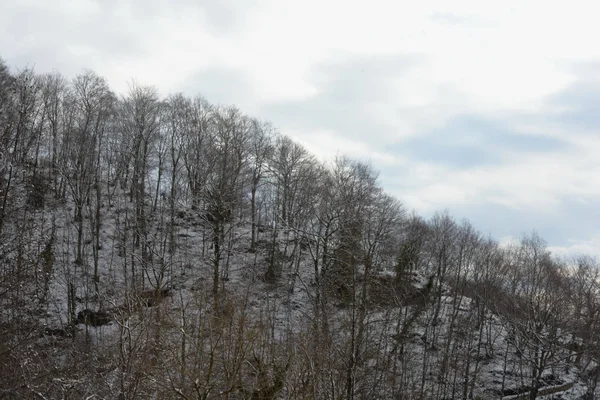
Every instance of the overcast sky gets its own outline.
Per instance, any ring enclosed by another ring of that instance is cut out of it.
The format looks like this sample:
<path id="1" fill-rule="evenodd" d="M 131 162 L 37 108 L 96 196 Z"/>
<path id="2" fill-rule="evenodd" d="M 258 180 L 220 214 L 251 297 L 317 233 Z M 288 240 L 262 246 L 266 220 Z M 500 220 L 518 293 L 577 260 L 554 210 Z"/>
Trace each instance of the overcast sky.
<path id="1" fill-rule="evenodd" d="M 556 255 L 582 252 L 600 255 L 600 49 L 599 5 L 594 1 L 476 1 L 228 0 L 50 1 L 0 0 L 0 56 L 14 69 L 33 66 L 37 72 L 59 71 L 71 78 L 86 67 L 107 78 L 115 91 L 125 93 L 131 79 L 156 86 L 163 95 L 175 92 L 203 96 L 213 103 L 238 105 L 247 114 L 269 121 L 324 160 L 341 153 L 369 161 L 380 171 L 384 187 L 403 201 L 406 206 L 426 216 L 447 208 L 454 217 L 470 219 L 479 230 L 502 241 L 536 230 L 545 238 Z"/>

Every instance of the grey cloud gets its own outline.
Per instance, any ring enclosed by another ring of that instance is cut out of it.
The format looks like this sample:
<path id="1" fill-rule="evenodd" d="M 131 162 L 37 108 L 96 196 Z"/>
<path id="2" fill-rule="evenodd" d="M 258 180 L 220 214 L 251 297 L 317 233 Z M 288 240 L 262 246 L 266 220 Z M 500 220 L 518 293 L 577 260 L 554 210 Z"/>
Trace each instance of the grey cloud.
<path id="1" fill-rule="evenodd" d="M 188 96 L 193 97 L 199 95 L 203 97 L 208 101 L 214 104 L 227 105 L 232 104 L 238 106 L 244 112 L 248 112 L 248 109 L 251 105 L 250 93 L 252 92 L 251 83 L 247 76 L 242 71 L 231 68 L 208 68 L 189 77 L 174 90 L 176 92 L 181 92 Z M 258 118 L 263 116 L 256 115 Z"/>
<path id="2" fill-rule="evenodd" d="M 593 82 L 580 81 L 552 98 L 551 104 L 563 110 L 552 117 L 554 123 L 569 129 L 580 130 L 589 133 L 594 132 L 600 134 L 600 83 L 592 81 Z"/>
<path id="3" fill-rule="evenodd" d="M 575 76 L 574 82 L 558 92 L 548 96 L 542 105 L 541 111 L 537 113 L 523 114 L 514 116 L 516 120 L 535 124 L 537 122 L 548 124 L 559 129 L 569 136 L 581 133 L 600 133 L 600 114 L 599 110 L 600 98 L 600 61 L 596 62 L 574 63 L 567 66 L 566 70 Z"/>
<path id="4" fill-rule="evenodd" d="M 188 17 L 187 11 L 192 10 L 199 11 L 202 17 L 196 22 L 212 34 L 220 36 L 234 35 L 243 32 L 248 14 L 259 2 L 258 0 L 171 0 L 167 2 L 159 0 L 129 0 L 128 4 L 131 4 L 133 9 L 141 14 L 133 17 L 142 17 L 147 20 L 168 16 L 174 19 L 180 18 L 183 16 Z M 116 4 L 122 4 L 122 2 L 112 1 Z M 114 6 L 105 8 L 114 9 Z M 101 5 L 102 0 L 98 0 Z"/>
<path id="5" fill-rule="evenodd" d="M 479 115 L 459 116 L 440 129 L 405 142 L 396 151 L 407 151 L 413 154 L 413 158 L 422 162 L 441 164 L 453 169 L 475 170 L 490 163 L 502 165 L 510 161 L 498 156 L 497 151 L 502 149 L 513 152 L 517 160 L 525 160 L 528 154 L 556 153 L 558 162 L 566 156 L 575 161 L 589 156 L 591 150 L 578 147 L 576 138 L 582 133 L 600 135 L 600 114 L 597 109 L 600 102 L 600 70 L 598 63 L 574 65 L 572 70 L 577 73 L 577 80 L 560 92 L 547 97 L 539 113 L 515 113 L 496 118 Z M 470 219 L 485 233 L 489 233 L 498 238 L 505 236 L 518 236 L 535 229 L 547 240 L 550 246 L 562 246 L 572 239 L 584 241 L 599 235 L 597 223 L 600 217 L 599 197 L 591 192 L 586 194 L 582 186 L 582 193 L 572 193 L 564 190 L 560 183 L 574 183 L 556 181 L 555 195 L 561 200 L 556 209 L 543 211 L 528 209 L 518 210 L 484 201 L 475 204 L 453 205 L 450 210 L 453 215 Z M 527 135 L 513 127 L 523 122 L 540 127 L 538 131 L 531 131 Z M 411 189 L 395 181 L 387 187 L 400 195 Z M 456 143 L 462 138 L 471 137 L 473 144 Z M 393 176 L 394 171 L 384 170 L 382 176 Z M 544 132 L 545 126 L 550 126 L 552 131 Z M 481 193 L 482 199 L 491 193 Z M 593 187 L 594 182 L 588 182 L 588 187 Z"/>
<path id="6" fill-rule="evenodd" d="M 18 2 L 10 7 L 6 6 L 0 37 L 0 45 L 9 51 L 5 58 L 11 64 L 17 66 L 34 65 L 42 71 L 57 70 L 68 76 L 78 72 L 83 68 L 94 68 L 99 64 L 107 64 L 119 62 L 128 58 L 142 55 L 150 51 L 137 36 L 135 19 L 119 18 L 114 14 L 114 8 L 110 8 L 108 3 L 104 3 L 100 11 L 92 14 L 70 12 L 66 13 L 58 7 L 30 7 Z M 83 46 L 91 48 L 93 51 L 89 58 L 75 55 L 69 50 L 69 46 Z"/>
<path id="7" fill-rule="evenodd" d="M 500 120 L 476 115 L 462 115 L 452 119 L 441 127 L 409 139 L 399 144 L 390 147 L 397 151 L 412 154 L 422 162 L 444 165 L 453 168 L 475 168 L 481 166 L 493 164 L 499 165 L 517 156 L 525 157 L 529 154 L 534 153 L 562 152 L 571 146 L 563 140 L 534 133 L 528 134 L 514 131 L 509 121 Z"/>
<path id="8" fill-rule="evenodd" d="M 196 4 L 204 10 L 208 18 L 207 22 L 212 33 L 221 35 L 225 35 L 243 32 L 246 19 L 247 12 L 255 6 L 258 2 L 255 0 L 240 1 L 234 0 L 205 0 Z"/>
<path id="9" fill-rule="evenodd" d="M 502 206 L 490 204 L 453 208 L 452 213 L 458 217 L 464 217 L 476 222 L 477 227 L 483 232 L 492 234 L 496 238 L 511 236 L 517 237 L 535 229 L 551 246 L 567 244 L 570 239 L 583 240 L 597 236 L 598 232 L 597 223 L 600 217 L 600 208 L 595 204 L 582 204 L 572 200 L 566 200 L 558 209 L 551 213 L 538 213 L 521 210 L 507 210 Z"/>
<path id="10" fill-rule="evenodd" d="M 11 66 L 19 68 L 33 65 L 38 72 L 58 71 L 70 78 L 85 68 L 90 68 L 101 74 L 112 69 L 119 63 L 144 58 L 157 51 L 155 38 L 164 44 L 169 36 L 161 36 L 161 24 L 164 20 L 174 23 L 185 18 L 197 18 L 197 24 L 217 36 L 235 35 L 242 31 L 248 13 L 257 2 L 253 0 L 245 2 L 233 0 L 175 0 L 167 2 L 159 0 L 131 0 L 127 1 L 105 0 L 95 0 L 87 11 L 85 2 L 79 5 L 82 9 L 59 3 L 31 3 L 19 2 L 3 5 L 3 12 L 0 16 L 0 49 L 6 49 L 0 55 Z M 234 77 L 235 73 L 231 70 L 228 74 L 228 81 L 242 81 L 247 78 L 240 72 L 239 77 Z M 78 48 L 92 50 L 82 56 L 75 53 Z M 238 92 L 235 97 L 229 99 L 219 98 L 218 101 L 233 102 L 240 96 Z M 213 97 L 222 96 L 221 92 L 215 90 Z M 132 76 L 123 79 L 136 78 Z"/>
<path id="11" fill-rule="evenodd" d="M 357 139 L 372 138 L 376 136 L 381 138 L 395 134 L 395 127 L 383 118 L 371 115 L 369 107 L 381 105 L 388 106 L 395 103 L 394 97 L 395 93 L 390 84 L 390 80 L 401 75 L 418 64 L 419 58 L 415 56 L 380 56 L 376 57 L 351 57 L 319 65 L 314 68 L 308 80 L 318 89 L 318 95 L 307 99 L 285 101 L 264 105 L 261 110 L 264 115 L 273 120 L 276 124 L 288 126 L 301 130 L 331 129 L 346 137 Z M 395 115 L 389 115 L 390 120 Z"/>

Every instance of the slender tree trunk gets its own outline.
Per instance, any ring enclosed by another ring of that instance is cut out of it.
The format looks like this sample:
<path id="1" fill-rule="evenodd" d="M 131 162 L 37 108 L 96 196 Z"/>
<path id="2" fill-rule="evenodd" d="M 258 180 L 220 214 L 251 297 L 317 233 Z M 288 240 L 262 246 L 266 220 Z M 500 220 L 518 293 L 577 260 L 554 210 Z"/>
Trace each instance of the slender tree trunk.
<path id="1" fill-rule="evenodd" d="M 82 213 L 83 207 L 83 199 L 78 199 L 76 203 L 76 215 L 75 215 L 77 226 L 77 241 L 76 258 L 75 262 L 79 265 L 83 265 L 83 211 Z"/>
<path id="2" fill-rule="evenodd" d="M 218 296 L 219 289 L 220 267 L 221 245 L 221 224 L 218 220 L 213 223 L 213 288 L 213 294 L 216 300 Z"/>
<path id="3" fill-rule="evenodd" d="M 253 253 L 256 249 L 255 250 L 256 243 L 256 189 L 257 191 L 256 185 L 253 185 L 251 191 L 251 244 L 250 249 Z"/>
<path id="4" fill-rule="evenodd" d="M 4 194 L 3 192 L 2 204 L 0 207 L 0 233 L 2 233 L 4 225 L 8 203 L 8 201 L 13 175 L 13 170 L 11 164 L 8 168 L 8 176 L 5 181 L 5 187 L 3 188 Z"/>
<path id="5" fill-rule="evenodd" d="M 96 202 L 94 222 L 94 274 L 93 279 L 95 287 L 96 294 L 98 294 L 98 285 L 100 280 L 99 275 L 99 262 L 100 240 L 101 216 L 101 193 L 100 180 L 96 176 L 96 182 L 95 186 L 96 190 Z"/>

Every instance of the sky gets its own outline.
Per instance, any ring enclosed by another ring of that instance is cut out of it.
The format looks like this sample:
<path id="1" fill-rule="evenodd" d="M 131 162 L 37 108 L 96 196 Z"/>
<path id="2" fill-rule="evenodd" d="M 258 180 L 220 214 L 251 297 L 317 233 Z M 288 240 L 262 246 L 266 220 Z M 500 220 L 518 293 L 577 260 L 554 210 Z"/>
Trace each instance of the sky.
<path id="1" fill-rule="evenodd" d="M 600 3 L 593 1 L 538 1 L 426 0 L 422 1 L 284 0 L 64 0 L 58 1 L 0 0 L 0 56 L 15 70 L 29 66 L 41 73 L 56 70 L 71 78 L 88 68 L 105 77 L 116 92 L 125 93 L 131 81 L 155 86 L 163 95 L 179 92 L 192 96 L 200 95 L 215 104 L 234 104 L 247 114 L 269 121 L 326 162 L 340 153 L 369 162 L 379 170 L 383 187 L 402 201 L 406 208 L 426 217 L 445 209 L 457 219 L 468 218 L 479 231 L 505 242 L 537 230 L 555 255 L 600 254 L 600 47 L 597 42 L 600 37 Z"/>

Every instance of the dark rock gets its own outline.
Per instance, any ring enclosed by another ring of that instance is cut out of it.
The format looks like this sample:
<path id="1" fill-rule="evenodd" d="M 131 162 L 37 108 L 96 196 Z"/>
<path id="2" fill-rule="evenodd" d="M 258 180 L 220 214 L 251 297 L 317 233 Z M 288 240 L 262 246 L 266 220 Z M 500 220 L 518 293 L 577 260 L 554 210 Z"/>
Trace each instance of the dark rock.
<path id="1" fill-rule="evenodd" d="M 82 323 L 88 325 L 96 327 L 99 326 L 108 325 L 113 319 L 111 314 L 105 311 L 96 311 L 85 309 L 78 313 L 77 318 L 77 323 L 80 324 Z"/>

